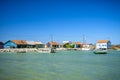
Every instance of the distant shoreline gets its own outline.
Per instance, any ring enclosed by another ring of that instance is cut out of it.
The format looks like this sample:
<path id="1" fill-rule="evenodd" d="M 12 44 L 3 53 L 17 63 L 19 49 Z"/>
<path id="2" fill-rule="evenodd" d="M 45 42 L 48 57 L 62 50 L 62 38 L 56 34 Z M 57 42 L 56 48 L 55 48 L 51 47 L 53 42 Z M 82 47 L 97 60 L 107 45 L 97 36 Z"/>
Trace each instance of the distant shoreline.
<path id="1" fill-rule="evenodd" d="M 21 53 L 32 52 L 45 53 L 50 53 L 50 48 L 37 48 L 39 49 L 35 48 L 9 48 L 7 49 L 0 49 L 0 53 L 8 52 L 12 52 Z M 58 51 L 62 51 L 66 50 L 69 51 L 74 50 L 78 50 L 82 51 L 82 49 L 80 48 L 57 48 L 54 50 Z M 120 50 L 120 48 L 109 48 L 111 49 L 107 49 L 110 50 Z M 94 50 L 93 48 L 92 50 Z M 89 51 L 91 51 L 90 49 Z"/>
<path id="2" fill-rule="evenodd" d="M 28 52 L 33 52 L 46 53 L 50 53 L 51 48 L 10 48 L 6 49 L 0 49 L 0 52 L 15 52 L 19 53 L 19 52 L 23 53 Z M 58 51 L 71 50 L 82 50 L 79 48 L 57 48 L 54 50 Z"/>

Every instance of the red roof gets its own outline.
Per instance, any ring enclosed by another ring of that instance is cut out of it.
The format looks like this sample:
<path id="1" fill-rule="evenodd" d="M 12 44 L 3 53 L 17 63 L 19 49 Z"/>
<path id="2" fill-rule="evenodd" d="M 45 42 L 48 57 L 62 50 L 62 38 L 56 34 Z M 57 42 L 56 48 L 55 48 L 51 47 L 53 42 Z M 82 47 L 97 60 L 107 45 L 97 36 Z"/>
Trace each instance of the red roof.
<path id="1" fill-rule="evenodd" d="M 80 45 L 82 43 L 78 42 L 74 42 L 74 44 L 76 44 Z"/>
<path id="2" fill-rule="evenodd" d="M 12 40 L 12 42 L 16 43 L 14 44 L 22 45 L 26 45 L 28 43 L 24 40 Z"/>
<path id="3" fill-rule="evenodd" d="M 97 43 L 105 43 L 109 42 L 109 40 L 98 40 Z"/>
<path id="4" fill-rule="evenodd" d="M 49 44 L 54 45 L 58 45 L 58 43 L 56 42 L 49 42 Z"/>

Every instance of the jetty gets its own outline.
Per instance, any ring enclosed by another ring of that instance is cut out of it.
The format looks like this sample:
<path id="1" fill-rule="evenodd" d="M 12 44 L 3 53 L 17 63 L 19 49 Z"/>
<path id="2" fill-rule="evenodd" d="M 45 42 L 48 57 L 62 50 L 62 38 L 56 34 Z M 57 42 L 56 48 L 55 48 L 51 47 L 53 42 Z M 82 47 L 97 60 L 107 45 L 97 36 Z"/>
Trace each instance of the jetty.
<path id="1" fill-rule="evenodd" d="M 94 52 L 92 53 L 97 54 L 107 54 L 108 51 L 106 50 L 94 50 Z"/>
<path id="2" fill-rule="evenodd" d="M 12 52 L 15 53 L 13 52 L 18 53 L 23 53 L 32 52 L 45 53 L 53 53 L 51 52 L 55 53 L 57 51 L 62 51 L 67 50 L 65 51 L 77 50 L 81 50 L 81 48 L 57 48 L 53 49 L 49 48 L 9 48 L 5 49 L 0 49 L 0 53 L 8 52 Z"/>
<path id="3" fill-rule="evenodd" d="M 33 48 L 11 48 L 13 49 L 9 48 L 7 49 L 0 49 L 0 53 L 9 52 L 22 53 L 32 52 L 45 53 L 50 53 L 50 50 L 52 49 L 48 48 L 37 48 L 39 49 Z"/>

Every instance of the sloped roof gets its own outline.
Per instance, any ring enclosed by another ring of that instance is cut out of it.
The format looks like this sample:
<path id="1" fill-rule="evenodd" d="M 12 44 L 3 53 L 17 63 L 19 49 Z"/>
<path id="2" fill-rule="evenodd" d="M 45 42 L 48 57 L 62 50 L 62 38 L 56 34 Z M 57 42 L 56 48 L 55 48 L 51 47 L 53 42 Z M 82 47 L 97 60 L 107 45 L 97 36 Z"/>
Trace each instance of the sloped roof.
<path id="1" fill-rule="evenodd" d="M 58 43 L 56 42 L 49 42 L 49 44 L 54 45 L 58 45 Z"/>
<path id="2" fill-rule="evenodd" d="M 44 44 L 41 42 L 35 42 L 35 44 Z"/>
<path id="3" fill-rule="evenodd" d="M 97 43 L 105 43 L 109 42 L 109 40 L 98 40 Z"/>
<path id="4" fill-rule="evenodd" d="M 35 45 L 35 42 L 33 41 L 26 41 L 28 45 Z"/>
<path id="5" fill-rule="evenodd" d="M 4 43 L 0 41 L 0 44 L 3 45 Z"/>
<path id="6" fill-rule="evenodd" d="M 79 42 L 74 42 L 74 44 L 82 44 Z"/>
<path id="7" fill-rule="evenodd" d="M 73 43 L 70 41 L 63 41 L 64 45 L 66 43 Z"/>
<path id="8" fill-rule="evenodd" d="M 26 40 L 10 40 L 16 44 L 21 45 L 26 45 L 27 44 Z"/>

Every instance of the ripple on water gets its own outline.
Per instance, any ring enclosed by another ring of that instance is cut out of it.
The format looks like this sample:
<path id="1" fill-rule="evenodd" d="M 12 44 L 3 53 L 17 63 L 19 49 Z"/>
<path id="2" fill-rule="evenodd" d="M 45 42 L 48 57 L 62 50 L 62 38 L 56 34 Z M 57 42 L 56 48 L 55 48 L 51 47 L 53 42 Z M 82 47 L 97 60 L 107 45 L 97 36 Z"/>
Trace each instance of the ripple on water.
<path id="1" fill-rule="evenodd" d="M 109 54 L 103 55 L 96 55 L 92 53 L 92 51 L 85 52 L 83 51 L 61 51 L 54 54 L 36 54 L 32 53 L 20 54 L 7 54 L 9 53 L 4 54 L 0 54 L 0 80 L 74 80 L 72 79 L 77 80 L 116 80 L 120 79 L 120 75 L 119 77 L 120 71 L 120 63 L 119 65 L 120 60 L 120 56 L 119 52 L 115 51 L 110 51 Z"/>

